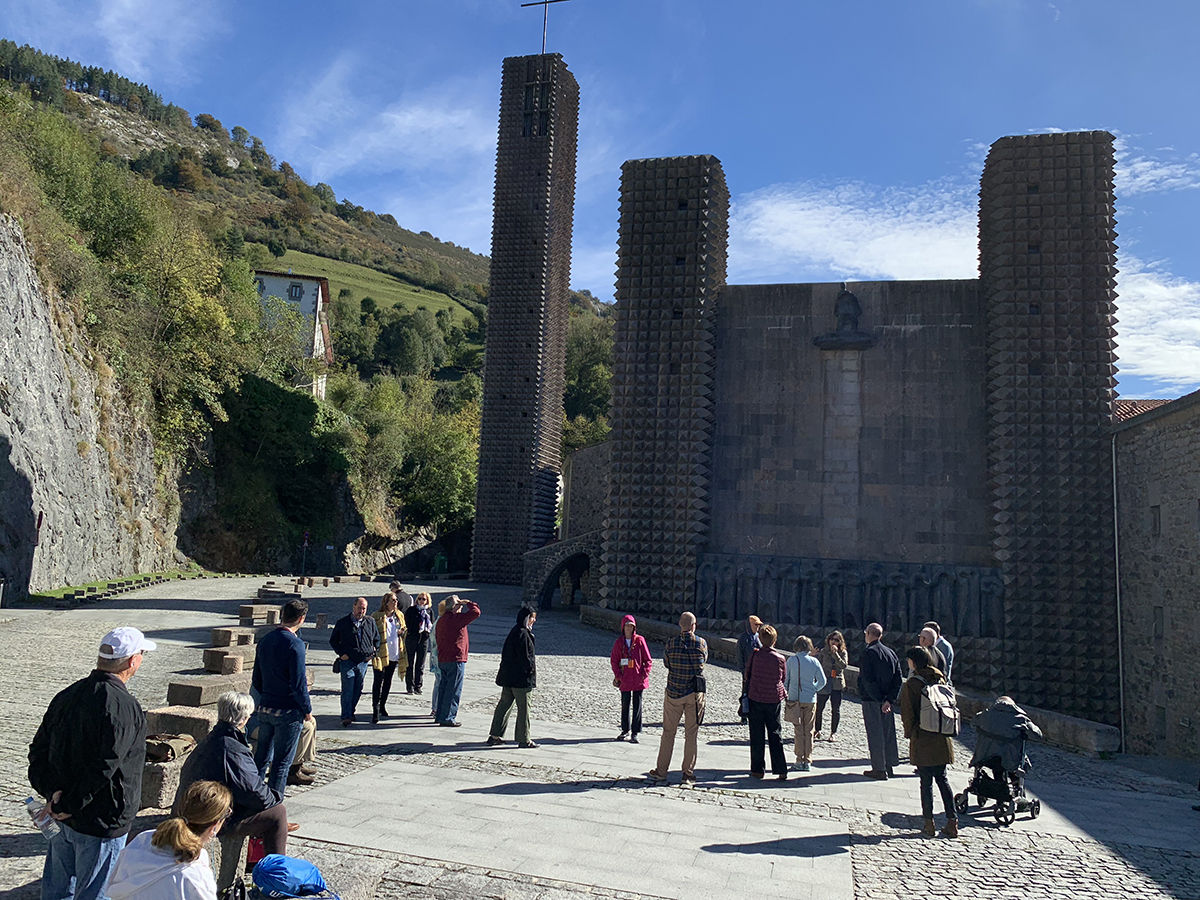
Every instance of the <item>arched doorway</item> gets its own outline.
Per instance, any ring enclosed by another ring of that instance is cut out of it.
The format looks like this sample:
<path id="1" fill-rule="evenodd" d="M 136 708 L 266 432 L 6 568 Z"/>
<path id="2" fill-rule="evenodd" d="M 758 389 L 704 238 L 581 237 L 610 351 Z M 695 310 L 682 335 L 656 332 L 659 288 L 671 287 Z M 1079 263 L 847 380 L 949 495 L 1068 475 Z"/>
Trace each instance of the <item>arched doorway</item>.
<path id="1" fill-rule="evenodd" d="M 561 582 L 566 582 L 567 588 L 560 600 L 560 606 L 575 606 L 583 597 L 583 582 L 590 569 L 590 558 L 588 554 L 580 552 L 568 557 L 555 566 L 548 575 L 537 595 L 537 608 L 544 610 L 553 608 L 555 591 L 559 589 Z"/>

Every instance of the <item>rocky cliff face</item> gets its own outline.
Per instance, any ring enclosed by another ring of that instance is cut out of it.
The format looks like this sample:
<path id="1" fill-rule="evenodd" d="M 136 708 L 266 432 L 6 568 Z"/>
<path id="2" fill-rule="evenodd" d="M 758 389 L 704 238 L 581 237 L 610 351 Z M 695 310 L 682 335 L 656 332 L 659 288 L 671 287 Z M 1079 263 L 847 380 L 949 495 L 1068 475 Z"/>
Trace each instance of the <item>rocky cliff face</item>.
<path id="1" fill-rule="evenodd" d="M 0 215 L 0 577 L 9 581 L 5 599 L 70 584 L 164 569 L 174 564 L 176 512 L 171 490 L 157 491 L 152 435 L 122 407 L 102 374 L 107 368 L 92 358 L 69 316 L 57 316 L 39 281 L 20 228 L 11 217 Z"/>

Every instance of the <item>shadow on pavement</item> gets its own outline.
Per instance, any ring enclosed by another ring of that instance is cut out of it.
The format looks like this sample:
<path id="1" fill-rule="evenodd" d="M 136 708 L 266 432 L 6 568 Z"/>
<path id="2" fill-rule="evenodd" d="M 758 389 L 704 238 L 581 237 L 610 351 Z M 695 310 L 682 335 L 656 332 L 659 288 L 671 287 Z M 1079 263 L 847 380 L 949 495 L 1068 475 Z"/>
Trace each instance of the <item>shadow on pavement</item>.
<path id="1" fill-rule="evenodd" d="M 804 857 L 830 856 L 848 852 L 850 847 L 850 839 L 848 835 L 818 835 L 739 844 L 733 843 L 703 845 L 700 850 L 711 853 L 764 854 Z"/>
<path id="2" fill-rule="evenodd" d="M 612 787 L 616 779 L 606 780 L 597 780 L 593 779 L 573 782 L 550 783 L 538 782 L 511 782 L 499 785 L 458 789 L 457 794 L 481 794 L 521 796 L 544 794 L 581 793 L 593 790 L 607 789 Z"/>
<path id="3" fill-rule="evenodd" d="M 47 843 L 40 832 L 31 832 L 27 833 L 0 835 L 0 859 L 24 857 L 42 857 L 46 855 Z"/>

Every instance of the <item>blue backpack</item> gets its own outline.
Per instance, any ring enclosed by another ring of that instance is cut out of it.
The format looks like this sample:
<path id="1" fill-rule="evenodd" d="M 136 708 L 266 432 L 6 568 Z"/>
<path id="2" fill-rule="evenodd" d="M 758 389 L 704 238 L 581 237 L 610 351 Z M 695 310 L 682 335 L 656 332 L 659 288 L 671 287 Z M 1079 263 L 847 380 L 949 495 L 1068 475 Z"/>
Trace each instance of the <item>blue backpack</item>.
<path id="1" fill-rule="evenodd" d="M 266 856 L 255 865 L 252 876 L 255 885 L 266 897 L 279 898 L 310 897 L 320 895 L 339 900 L 336 894 L 329 890 L 318 868 L 311 862 L 278 854 L 271 854 Z"/>

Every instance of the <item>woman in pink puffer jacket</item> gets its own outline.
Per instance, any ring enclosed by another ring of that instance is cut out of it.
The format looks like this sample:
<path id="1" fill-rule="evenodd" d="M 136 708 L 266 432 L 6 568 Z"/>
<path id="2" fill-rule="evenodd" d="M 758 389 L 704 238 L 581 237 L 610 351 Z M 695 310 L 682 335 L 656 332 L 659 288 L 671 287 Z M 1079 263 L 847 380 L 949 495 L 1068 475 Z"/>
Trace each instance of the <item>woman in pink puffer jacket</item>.
<path id="1" fill-rule="evenodd" d="M 621 690 L 621 731 L 617 738 L 624 741 L 627 737 L 634 743 L 638 743 L 638 735 L 642 728 L 642 695 L 648 684 L 652 662 L 648 646 L 644 638 L 636 633 L 636 619 L 631 615 L 626 615 L 622 622 L 622 634 L 616 638 L 610 659 L 614 677 L 613 685 Z"/>

